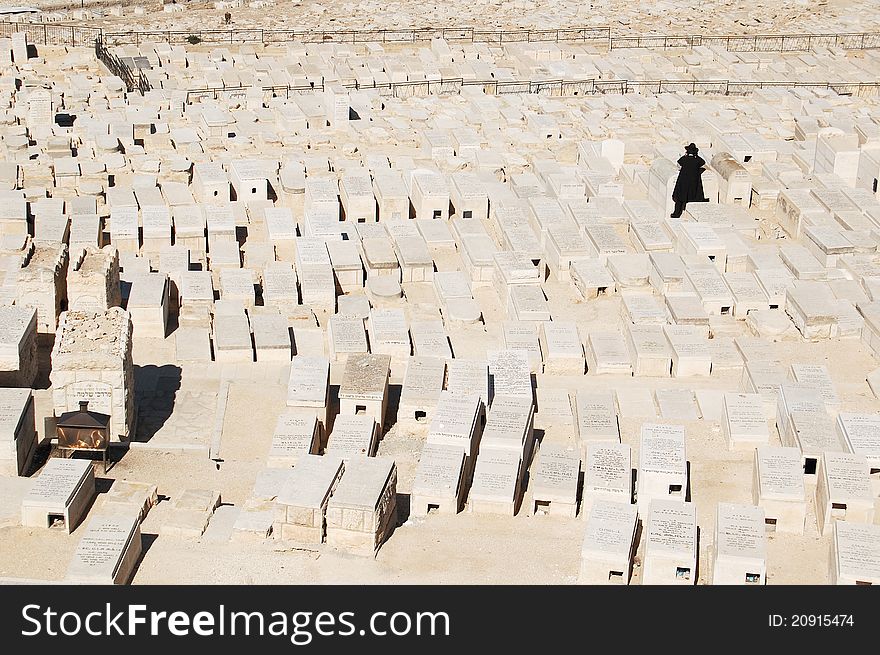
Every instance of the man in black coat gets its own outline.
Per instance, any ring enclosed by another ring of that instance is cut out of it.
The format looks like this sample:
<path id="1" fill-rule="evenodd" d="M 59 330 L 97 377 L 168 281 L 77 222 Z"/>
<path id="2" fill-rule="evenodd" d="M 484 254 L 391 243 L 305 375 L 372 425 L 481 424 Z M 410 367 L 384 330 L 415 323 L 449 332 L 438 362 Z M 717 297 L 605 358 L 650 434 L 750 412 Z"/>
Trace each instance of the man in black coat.
<path id="1" fill-rule="evenodd" d="M 686 154 L 679 159 L 680 171 L 673 191 L 672 198 L 675 202 L 675 209 L 672 218 L 679 218 L 688 202 L 704 202 L 709 200 L 705 198 L 701 179 L 702 169 L 706 162 L 698 154 L 698 148 L 693 142 L 685 147 Z"/>

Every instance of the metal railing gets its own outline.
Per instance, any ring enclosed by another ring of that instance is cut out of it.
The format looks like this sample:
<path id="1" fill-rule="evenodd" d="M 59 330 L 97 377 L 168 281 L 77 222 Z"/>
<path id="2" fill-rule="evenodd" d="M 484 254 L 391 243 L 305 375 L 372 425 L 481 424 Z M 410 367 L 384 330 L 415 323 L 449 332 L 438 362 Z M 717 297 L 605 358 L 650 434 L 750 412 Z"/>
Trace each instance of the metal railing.
<path id="1" fill-rule="evenodd" d="M 738 35 L 612 35 L 610 26 L 594 26 L 539 30 L 531 29 L 489 30 L 467 27 L 358 30 L 310 30 L 242 29 L 187 31 L 183 30 L 108 31 L 101 28 L 59 23 L 36 23 L 0 20 L 0 37 L 7 37 L 16 32 L 25 32 L 30 43 L 41 45 L 89 46 L 98 38 L 108 45 L 120 45 L 159 42 L 175 44 L 198 44 L 286 43 L 295 41 L 305 43 L 373 43 L 402 44 L 422 42 L 440 38 L 452 43 L 488 43 L 497 44 L 531 42 L 557 42 L 590 43 L 611 49 L 647 49 L 692 48 L 700 46 L 720 46 L 734 52 L 800 52 L 822 47 L 831 47 L 852 50 L 880 48 L 880 32 L 810 34 L 806 33 Z"/>
<path id="2" fill-rule="evenodd" d="M 401 44 L 423 42 L 438 38 L 457 43 L 464 42 L 504 43 L 521 42 L 587 42 L 594 41 L 606 46 L 610 38 L 610 27 L 582 27 L 545 30 L 517 29 L 513 30 L 482 30 L 471 28 L 439 28 L 359 30 L 277 30 L 255 29 L 183 31 L 168 30 L 119 32 L 104 32 L 103 38 L 110 45 L 134 44 L 138 45 L 142 42 L 163 42 L 175 44 L 189 44 L 283 43 L 287 42 L 356 44 L 361 43 L 384 43 Z"/>
<path id="3" fill-rule="evenodd" d="M 103 31 L 99 28 L 84 27 L 72 25 L 49 23 L 33 23 L 0 21 L 0 38 L 7 38 L 18 32 L 25 32 L 29 43 L 41 45 L 89 46 L 101 37 Z"/>
<path id="4" fill-rule="evenodd" d="M 129 92 L 138 91 L 143 95 L 151 88 L 149 81 L 142 69 L 130 67 L 120 58 L 115 55 L 106 47 L 101 39 L 95 39 L 94 44 L 96 57 L 105 65 L 110 72 L 118 77 L 125 83 L 126 87 Z"/>
<path id="5" fill-rule="evenodd" d="M 865 49 L 880 48 L 880 32 L 865 32 L 861 33 L 749 35 L 695 35 L 691 36 L 669 35 L 611 36 L 609 43 L 609 49 L 640 48 L 658 49 L 679 48 L 691 48 L 699 46 L 720 46 L 732 52 L 797 52 L 808 51 L 818 47 L 835 47 L 843 49 Z"/>
<path id="6" fill-rule="evenodd" d="M 697 80 L 545 80 L 541 81 L 519 80 L 502 81 L 494 80 L 468 80 L 455 78 L 430 81 L 402 82 L 368 85 L 353 83 L 340 84 L 347 89 L 376 90 L 381 94 L 398 98 L 423 97 L 434 95 L 459 94 L 466 87 L 474 87 L 489 95 L 524 93 L 563 97 L 571 97 L 604 94 L 630 94 L 679 93 L 742 96 L 762 89 L 781 88 L 811 88 L 831 90 L 840 95 L 850 95 L 858 97 L 870 97 L 880 95 L 880 81 L 862 82 L 812 82 Z M 249 86 L 231 86 L 187 90 L 186 102 L 190 104 L 206 99 L 223 100 L 245 99 Z M 262 86 L 263 93 L 271 93 L 273 97 L 283 97 L 325 90 L 323 84 L 292 86 Z"/>

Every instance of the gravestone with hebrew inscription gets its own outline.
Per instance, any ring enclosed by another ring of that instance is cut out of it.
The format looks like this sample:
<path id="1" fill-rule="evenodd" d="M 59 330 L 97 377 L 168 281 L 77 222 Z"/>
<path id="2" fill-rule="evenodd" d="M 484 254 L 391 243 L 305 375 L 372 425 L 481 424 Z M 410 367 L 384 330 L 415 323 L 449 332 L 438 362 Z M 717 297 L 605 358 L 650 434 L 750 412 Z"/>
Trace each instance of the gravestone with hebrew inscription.
<path id="1" fill-rule="evenodd" d="M 765 510 L 765 521 L 768 531 L 789 532 L 797 534 L 803 534 L 806 514 L 806 495 L 804 480 L 802 455 L 797 448 L 787 447 L 759 446 L 755 451 L 755 460 L 753 486 L 753 502 Z"/>
<path id="2" fill-rule="evenodd" d="M 7 306 L 0 308 L 0 387 L 31 387 L 37 375 L 38 364 L 37 357 L 37 310 L 32 307 Z"/>
<path id="3" fill-rule="evenodd" d="M 81 401 L 87 401 L 89 410 L 110 415 L 111 440 L 126 441 L 134 436 L 136 416 L 134 380 L 134 367 L 132 359 L 132 322 L 128 312 L 118 307 L 113 307 L 105 311 L 93 312 L 72 310 L 62 313 L 51 357 L 52 365 L 50 377 L 55 415 L 79 409 Z"/>
<path id="4" fill-rule="evenodd" d="M 69 534 L 73 532 L 87 512 L 95 496 L 95 482 L 92 462 L 85 459 L 50 458 L 45 465 L 29 491 L 22 500 L 21 509 L 21 524 L 26 527 L 43 528 L 61 527 Z"/>
<path id="5" fill-rule="evenodd" d="M 416 470 L 411 492 L 410 503 L 411 512 L 417 516 L 424 516 L 432 512 L 456 514 L 460 511 L 466 484 L 465 475 L 466 454 L 461 448 L 451 445 L 427 442 L 423 447 Z"/>
<path id="6" fill-rule="evenodd" d="M 36 438 L 33 393 L 31 389 L 8 388 L 0 388 L 0 471 L 3 475 L 14 476 L 22 476 L 27 475 L 35 452 L 37 443 Z"/>
<path id="7" fill-rule="evenodd" d="M 648 507 L 645 531 L 645 547 L 642 571 L 642 584 L 647 585 L 695 585 L 697 581 L 697 530 L 696 507 L 693 503 L 667 499 L 653 499 Z"/>
<path id="8" fill-rule="evenodd" d="M 588 513 L 584 539 L 581 550 L 581 562 L 579 583 L 592 585 L 629 584 L 632 571 L 632 560 L 636 544 L 636 534 L 638 523 L 637 509 L 635 505 L 600 498 L 593 504 Z"/>
<path id="9" fill-rule="evenodd" d="M 712 573 L 712 585 L 766 585 L 767 541 L 763 509 L 759 507 L 729 503 L 718 503 L 716 517 Z"/>
<path id="10" fill-rule="evenodd" d="M 142 543 L 138 513 L 103 509 L 91 517 L 68 566 L 64 582 L 71 584 L 127 584 L 133 575 L 142 551 Z"/>
<path id="11" fill-rule="evenodd" d="M 640 442 L 637 499 L 640 510 L 647 514 L 650 502 L 655 499 L 666 499 L 673 498 L 682 501 L 686 499 L 688 484 L 688 470 L 686 450 L 685 427 L 680 425 L 673 425 L 646 423 L 642 425 Z"/>

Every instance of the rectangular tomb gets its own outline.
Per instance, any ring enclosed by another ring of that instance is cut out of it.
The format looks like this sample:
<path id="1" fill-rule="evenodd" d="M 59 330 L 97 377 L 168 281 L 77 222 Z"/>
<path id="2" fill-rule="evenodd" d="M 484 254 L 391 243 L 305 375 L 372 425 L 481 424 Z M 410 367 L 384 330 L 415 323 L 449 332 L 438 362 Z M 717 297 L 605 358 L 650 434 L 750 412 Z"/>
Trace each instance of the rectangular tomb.
<path id="1" fill-rule="evenodd" d="M 21 504 L 22 526 L 45 528 L 60 526 L 64 528 L 68 534 L 73 532 L 88 510 L 95 496 L 95 482 L 92 461 L 84 459 L 72 459 L 50 458 Z"/>
<path id="2" fill-rule="evenodd" d="M 646 423 L 642 425 L 640 443 L 637 498 L 640 509 L 646 513 L 652 499 L 666 499 L 671 497 L 682 501 L 686 499 L 688 480 L 685 431 L 684 426 Z"/>
<path id="3" fill-rule="evenodd" d="M 534 513 L 545 512 L 551 515 L 574 518 L 577 513 L 577 496 L 580 473 L 580 457 L 575 449 L 555 444 L 547 444 L 541 447 L 532 475 L 530 484 L 532 492 Z"/>
<path id="4" fill-rule="evenodd" d="M 396 495 L 397 471 L 394 461 L 387 458 L 353 458 L 346 463 L 346 468 L 341 480 L 327 505 L 326 516 L 326 539 L 328 546 L 353 554 L 374 557 L 383 543 L 396 527 L 397 515 Z"/>
<path id="5" fill-rule="evenodd" d="M 300 410 L 284 411 L 278 418 L 267 458 L 267 466 L 271 468 L 288 468 L 296 465 L 301 458 L 309 454 L 317 453 L 320 446 L 320 433 L 321 427 L 316 415 Z"/>
<path id="6" fill-rule="evenodd" d="M 642 584 L 648 585 L 661 584 L 696 585 L 697 547 L 697 533 L 696 508 L 694 504 L 677 500 L 655 499 L 649 505 L 645 541 L 645 551 L 642 572 Z"/>
<path id="7" fill-rule="evenodd" d="M 755 464 L 753 488 L 753 499 L 755 504 L 763 508 L 766 516 L 765 521 L 768 531 L 788 532 L 798 534 L 803 534 L 806 512 L 806 504 L 802 457 L 798 448 L 761 446 L 755 449 Z"/>
<path id="8" fill-rule="evenodd" d="M 845 453 L 825 452 L 819 466 L 818 479 L 815 494 L 815 501 L 817 525 L 820 534 L 826 534 L 833 522 L 842 521 L 857 523 L 872 523 L 875 518 L 875 498 L 872 493 L 868 463 L 864 456 Z"/>
<path id="9" fill-rule="evenodd" d="M 142 551 L 142 545 L 139 516 L 137 512 L 127 512 L 103 510 L 90 519 L 69 564 L 64 582 L 68 584 L 127 584 L 133 575 Z"/>
<path id="10" fill-rule="evenodd" d="M 880 525 L 869 525 L 839 521 L 834 524 L 834 531 L 831 548 L 830 576 L 832 585 L 880 585 Z"/>
<path id="11" fill-rule="evenodd" d="M 629 584 L 630 579 L 638 518 L 636 506 L 603 499 L 595 501 L 588 515 L 584 539 L 581 551 L 580 583 L 593 585 L 616 584 Z"/>
<path id="12" fill-rule="evenodd" d="M 33 394 L 32 389 L 0 388 L 0 474 L 11 476 L 23 476 L 28 474 L 37 445 Z"/>
<path id="13" fill-rule="evenodd" d="M 289 475 L 276 499 L 276 503 L 282 508 L 283 516 L 281 527 L 281 536 L 282 540 L 314 544 L 324 542 L 327 507 L 332 494 L 336 488 L 343 473 L 344 467 L 342 458 L 330 455 L 320 456 L 312 454 L 304 454 Z"/>
<path id="14" fill-rule="evenodd" d="M 514 516 L 519 508 L 522 478 L 520 474 L 522 460 L 519 452 L 506 448 L 493 448 L 481 447 L 474 471 L 473 480 L 468 501 L 468 510 L 473 513 L 484 513 Z"/>
<path id="15" fill-rule="evenodd" d="M 461 448 L 451 445 L 427 442 L 423 448 L 417 466 L 410 499 L 410 509 L 415 516 L 424 516 L 432 512 L 456 514 L 460 511 L 465 490 L 465 471 L 466 457 Z"/>
<path id="16" fill-rule="evenodd" d="M 729 503 L 718 503 L 716 516 L 715 541 L 712 580 L 712 585 L 761 585 L 766 584 L 767 539 L 764 524 L 764 512 L 762 508 L 749 505 L 741 505 Z"/>

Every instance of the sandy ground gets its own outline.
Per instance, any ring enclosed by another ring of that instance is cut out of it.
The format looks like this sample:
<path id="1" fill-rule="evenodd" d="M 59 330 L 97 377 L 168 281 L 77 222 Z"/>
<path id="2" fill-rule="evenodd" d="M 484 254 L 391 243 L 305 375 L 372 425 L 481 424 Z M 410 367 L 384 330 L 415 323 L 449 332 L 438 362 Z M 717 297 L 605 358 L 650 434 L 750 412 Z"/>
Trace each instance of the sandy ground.
<path id="1" fill-rule="evenodd" d="M 140 387 L 150 387 L 151 398 L 174 399 L 174 412 L 159 420 L 149 442 L 129 450 L 105 475 L 99 471 L 99 491 L 105 493 L 115 479 L 157 483 L 161 499 L 142 524 L 145 552 L 133 580 L 133 584 L 400 583 L 572 583 L 577 580 L 584 521 L 530 515 L 528 489 L 518 517 L 496 517 L 468 514 L 409 519 L 408 496 L 426 433 L 402 429 L 389 420 L 377 454 L 395 458 L 399 471 L 400 524 L 374 560 L 343 555 L 326 548 L 294 549 L 279 541 L 231 542 L 219 521 L 197 542 L 157 536 L 173 499 L 187 489 L 219 490 L 225 505 L 239 508 L 247 502 L 258 473 L 263 469 L 277 415 L 285 409 L 285 368 L 257 363 L 235 367 L 183 365 L 179 380 L 166 376 L 157 383 L 155 367 L 174 367 L 174 336 L 162 340 L 135 339 L 134 355 Z M 681 2 L 644 9 L 643 19 L 618 21 L 626 4 L 617 0 L 587 4 L 565 0 L 552 3 L 477 2 L 436 5 L 410 2 L 361 4 L 357 13 L 336 1 L 274 4 L 272 27 L 322 28 L 418 26 L 445 24 L 490 27 L 613 24 L 615 31 L 694 33 L 862 30 L 879 28 L 875 1 L 771 3 L 755 21 L 752 1 Z M 717 422 L 702 420 L 686 422 L 691 493 L 700 527 L 699 584 L 708 582 L 717 502 L 751 503 L 752 453 L 728 453 Z M 72 534 L 14 526 L 15 499 L 24 489 L 4 486 L 0 530 L 0 578 L 60 581 L 84 528 L 81 524 Z M 880 412 L 880 402 L 872 396 L 864 377 L 878 365 L 858 340 L 809 343 L 788 339 L 775 345 L 785 367 L 794 362 L 826 364 L 830 371 L 845 410 Z M 812 488 L 808 488 L 808 513 L 804 535 L 771 534 L 768 539 L 768 583 L 827 583 L 830 537 L 817 535 Z M 566 388 L 573 395 L 578 389 L 628 387 L 734 390 L 740 387 L 738 372 L 702 378 L 679 379 L 537 376 L 538 387 Z M 577 321 L 585 333 L 592 329 L 611 329 L 618 324 L 619 296 L 584 303 L 569 283 L 548 282 L 544 285 L 553 315 Z M 475 289 L 486 323 L 477 329 L 449 331 L 456 356 L 480 357 L 497 342 L 504 314 L 492 288 Z M 98 19 L 93 23 L 135 29 L 154 27 L 181 29 L 218 24 L 222 11 L 192 2 L 183 13 L 152 12 L 145 16 Z M 232 379 L 223 425 L 219 466 L 207 456 L 217 391 L 223 378 Z M 641 418 L 621 416 L 621 439 L 633 448 L 633 463 L 637 463 Z M 234 26 L 265 26 L 266 8 L 232 8 Z M 559 424 L 544 431 L 544 442 L 574 441 L 573 429 Z M 38 429 L 43 437 L 41 418 L 52 413 L 48 390 L 36 390 Z M 410 298 L 431 296 L 428 286 L 413 285 L 405 290 Z M 181 415 L 191 399 L 200 399 L 199 410 L 185 420 Z M 640 581 L 641 548 L 636 559 L 633 582 Z M 437 266 L 446 271 L 455 264 L 440 256 Z M 334 366 L 331 382 L 338 386 L 342 368 Z M 774 429 L 771 443 L 780 443 Z"/>
<path id="2" fill-rule="evenodd" d="M 584 520 L 530 515 L 528 488 L 519 516 L 507 518 L 468 514 L 408 519 L 408 495 L 426 433 L 403 430 L 390 422 L 377 454 L 395 458 L 398 468 L 401 524 L 381 549 L 375 561 L 336 553 L 324 546 L 309 550 L 293 548 L 280 541 L 246 542 L 229 541 L 222 527 L 211 526 L 199 542 L 156 536 L 174 497 L 189 488 L 220 490 L 223 503 L 239 507 L 247 501 L 258 472 L 263 468 L 276 417 L 284 408 L 286 388 L 277 367 L 252 363 L 231 385 L 223 427 L 220 467 L 203 451 L 164 451 L 161 436 L 155 437 L 157 449 L 134 447 L 105 475 L 99 472 L 99 491 L 107 491 L 113 478 L 156 483 L 162 499 L 142 524 L 146 551 L 132 583 L 137 584 L 174 583 L 195 584 L 230 583 L 252 584 L 285 583 L 535 583 L 569 584 L 577 581 Z M 717 422 L 701 420 L 686 422 L 692 500 L 696 503 L 700 537 L 699 584 L 708 582 L 717 502 L 751 503 L 752 453 L 728 453 Z M 796 362 L 825 364 L 830 370 L 845 410 L 878 411 L 880 404 L 872 395 L 864 378 L 877 365 L 858 340 L 814 343 L 793 340 L 777 343 L 777 351 L 785 365 Z M 0 528 L 0 577 L 48 580 L 61 580 L 83 529 L 82 525 L 70 536 L 60 532 L 8 526 Z M 804 535 L 770 534 L 768 541 L 768 580 L 769 584 L 827 583 L 830 537 L 818 536 L 811 490 L 808 486 L 808 513 Z M 643 386 L 649 388 L 738 389 L 738 372 L 703 378 L 680 379 L 536 376 L 538 387 L 566 388 L 573 395 L 578 389 Z M 582 303 L 568 283 L 549 282 L 545 284 L 552 312 L 577 321 L 584 331 L 617 323 L 619 296 Z M 475 294 L 485 313 L 487 333 L 450 331 L 452 346 L 458 356 L 480 356 L 500 329 L 501 309 L 492 289 L 483 287 Z M 140 365 L 167 363 L 173 357 L 170 339 L 136 341 L 135 362 Z M 621 439 L 633 448 L 633 463 L 638 462 L 639 428 L 644 418 L 621 416 Z M 184 365 L 180 387 L 183 391 L 195 384 L 219 386 L 221 372 L 191 371 Z M 547 427 L 543 441 L 564 442 L 575 439 L 570 427 Z M 49 412 L 47 391 L 38 392 L 38 417 Z M 641 548 L 636 559 L 633 582 L 639 583 Z M 334 365 L 330 383 L 339 384 L 341 369 Z M 774 429 L 771 443 L 779 443 Z"/>
<path id="3" fill-rule="evenodd" d="M 624 0 L 485 0 L 433 2 L 367 0 L 356 5 L 338 0 L 312 0 L 229 2 L 165 2 L 172 7 L 159 11 L 163 2 L 129 2 L 85 1 L 89 14 L 80 13 L 80 4 L 53 0 L 37 0 L 29 6 L 59 11 L 64 19 L 122 31 L 150 29 L 226 29 L 224 14 L 230 12 L 232 28 L 305 29 L 321 30 L 417 28 L 431 26 L 493 28 L 547 28 L 610 25 L 615 34 L 661 33 L 670 34 L 725 34 L 790 32 L 853 32 L 877 30 L 880 25 L 880 11 L 874 0 L 790 0 L 782 2 L 756 3 L 751 0 L 681 0 L 632 4 Z M 109 15 L 111 6 L 119 7 L 120 16 Z"/>

